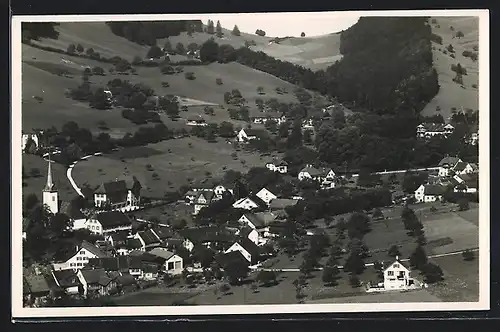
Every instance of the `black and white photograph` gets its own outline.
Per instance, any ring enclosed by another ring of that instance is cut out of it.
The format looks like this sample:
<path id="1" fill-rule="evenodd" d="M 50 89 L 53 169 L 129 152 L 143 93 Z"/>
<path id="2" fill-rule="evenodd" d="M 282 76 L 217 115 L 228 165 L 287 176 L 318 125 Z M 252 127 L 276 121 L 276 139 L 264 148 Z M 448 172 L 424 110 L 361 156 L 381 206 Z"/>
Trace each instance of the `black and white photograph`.
<path id="1" fill-rule="evenodd" d="M 14 16 L 12 24 L 12 304 L 14 317 L 69 317 L 135 315 L 256 314 L 263 313 L 483 310 L 489 308 L 489 17 L 487 10 L 424 10 L 420 11 L 122 15 Z"/>

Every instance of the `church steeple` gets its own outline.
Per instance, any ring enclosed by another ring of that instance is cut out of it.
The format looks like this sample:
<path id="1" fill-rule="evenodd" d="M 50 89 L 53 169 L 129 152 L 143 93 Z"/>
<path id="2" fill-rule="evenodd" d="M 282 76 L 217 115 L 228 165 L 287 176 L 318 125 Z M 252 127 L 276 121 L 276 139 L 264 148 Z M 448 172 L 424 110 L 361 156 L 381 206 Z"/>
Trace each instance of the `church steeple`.
<path id="1" fill-rule="evenodd" d="M 50 152 L 49 151 L 48 158 L 48 168 L 47 181 L 44 191 L 54 191 L 55 188 L 52 177 L 51 164 L 52 164 L 50 156 Z"/>

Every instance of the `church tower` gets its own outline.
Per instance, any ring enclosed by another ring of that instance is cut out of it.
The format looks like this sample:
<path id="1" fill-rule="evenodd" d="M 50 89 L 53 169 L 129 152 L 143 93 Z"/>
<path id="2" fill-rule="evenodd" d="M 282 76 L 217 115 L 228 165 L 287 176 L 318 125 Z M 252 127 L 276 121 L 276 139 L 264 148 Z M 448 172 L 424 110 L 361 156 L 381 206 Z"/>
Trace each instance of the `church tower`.
<path id="1" fill-rule="evenodd" d="M 58 193 L 53 182 L 51 168 L 51 163 L 50 154 L 49 152 L 48 169 L 47 182 L 45 187 L 43 191 L 43 204 L 48 206 L 50 211 L 54 214 L 58 213 L 59 209 L 59 206 Z"/>

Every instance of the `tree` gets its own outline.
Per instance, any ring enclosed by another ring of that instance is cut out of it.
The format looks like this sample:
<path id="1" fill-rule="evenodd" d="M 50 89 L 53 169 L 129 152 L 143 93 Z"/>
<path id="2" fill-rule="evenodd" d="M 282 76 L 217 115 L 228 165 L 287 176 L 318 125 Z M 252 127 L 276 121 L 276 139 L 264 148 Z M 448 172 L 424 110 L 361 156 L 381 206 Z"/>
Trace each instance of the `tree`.
<path id="1" fill-rule="evenodd" d="M 235 36 L 240 36 L 241 34 L 239 29 L 237 25 L 235 25 L 232 31 L 232 34 Z"/>
<path id="2" fill-rule="evenodd" d="M 192 72 L 186 72 L 185 74 L 185 78 L 189 80 L 195 80 L 196 78 L 195 74 Z"/>
<path id="3" fill-rule="evenodd" d="M 70 44 L 67 49 L 67 53 L 72 54 L 74 54 L 76 50 L 76 48 L 74 44 Z"/>
<path id="4" fill-rule="evenodd" d="M 200 247 L 195 246 L 193 256 L 195 260 L 201 264 L 202 268 L 209 268 L 212 264 L 214 260 L 215 254 L 215 252 L 211 249 L 204 246 L 198 246 Z"/>
<path id="5" fill-rule="evenodd" d="M 278 135 L 280 138 L 284 138 L 288 137 L 289 130 L 289 126 L 287 122 L 283 122 L 279 125 L 278 130 Z"/>
<path id="6" fill-rule="evenodd" d="M 423 267 L 424 268 L 428 261 L 427 255 L 426 255 L 425 251 L 422 246 L 418 245 L 415 250 L 411 255 L 410 258 L 410 262 L 411 266 L 422 271 Z"/>
<path id="7" fill-rule="evenodd" d="M 287 145 L 288 149 L 294 149 L 300 147 L 302 144 L 302 138 L 303 138 L 302 134 L 302 130 L 300 121 L 295 121 L 290 134 L 287 139 Z"/>
<path id="8" fill-rule="evenodd" d="M 224 266 L 224 274 L 228 280 L 230 284 L 237 284 L 247 277 L 248 275 L 249 269 L 248 267 L 245 263 L 237 261 L 239 262 L 232 262 Z"/>
<path id="9" fill-rule="evenodd" d="M 268 286 L 273 285 L 277 283 L 277 276 L 275 272 L 274 271 L 270 271 L 262 270 L 257 274 L 256 279 L 258 281 L 264 286 Z"/>
<path id="10" fill-rule="evenodd" d="M 77 52 L 82 53 L 84 51 L 84 47 L 80 44 L 78 44 L 76 48 Z"/>
<path id="11" fill-rule="evenodd" d="M 217 21 L 216 28 L 216 35 L 218 38 L 222 38 L 223 34 L 222 29 L 220 22 L 221 21 Z"/>
<path id="12" fill-rule="evenodd" d="M 206 31 L 208 34 L 214 34 L 215 32 L 214 24 L 212 20 L 208 20 L 207 24 Z"/>
<path id="13" fill-rule="evenodd" d="M 176 45 L 176 52 L 181 55 L 184 55 L 186 51 L 185 50 L 184 45 L 180 42 L 179 41 Z"/>
<path id="14" fill-rule="evenodd" d="M 389 248 L 388 253 L 388 254 L 391 258 L 392 257 L 400 256 L 401 254 L 397 245 L 393 245 Z"/>
<path id="15" fill-rule="evenodd" d="M 35 206 L 39 204 L 39 200 L 36 194 L 32 193 L 29 193 L 25 198 L 23 211 L 24 212 L 22 213 L 31 211 Z"/>
<path id="16" fill-rule="evenodd" d="M 209 62 L 209 63 L 217 61 L 219 56 L 219 47 L 217 43 L 211 38 L 202 44 L 202 45 L 200 49 L 200 60 L 203 62 Z"/>
<path id="17" fill-rule="evenodd" d="M 154 45 L 150 47 L 147 53 L 147 58 L 154 58 L 152 59 L 160 58 L 162 55 L 163 57 L 163 52 L 159 46 L 158 45 Z"/>
<path id="18" fill-rule="evenodd" d="M 168 39 L 165 42 L 163 50 L 164 49 L 167 53 L 171 53 L 173 52 L 173 48 L 171 43 Z"/>
<path id="19" fill-rule="evenodd" d="M 305 37 L 305 33 L 303 31 L 301 34 L 301 37 Z"/>
<path id="20" fill-rule="evenodd" d="M 428 262 L 430 263 L 425 264 L 423 267 L 422 271 L 424 275 L 424 281 L 429 284 L 438 282 L 443 280 L 443 275 L 444 275 L 442 270 L 438 265 Z"/>
<path id="21" fill-rule="evenodd" d="M 377 209 L 374 209 L 372 216 L 374 220 L 383 219 L 384 217 L 384 216 L 380 208 L 375 208 Z"/>
<path id="22" fill-rule="evenodd" d="M 86 54 L 89 56 L 92 56 L 95 52 L 93 48 L 89 48 L 86 50 Z"/>
<path id="23" fill-rule="evenodd" d="M 464 37 L 464 33 L 461 31 L 457 31 L 455 35 L 456 37 L 460 39 L 460 38 Z"/>
<path id="24" fill-rule="evenodd" d="M 235 136 L 234 127 L 232 123 L 225 121 L 223 121 L 220 125 L 218 129 L 218 132 L 219 136 L 227 138 L 233 137 Z"/>
<path id="25" fill-rule="evenodd" d="M 98 88 L 100 89 L 97 89 L 90 102 L 90 107 L 102 110 L 109 109 L 111 108 L 111 102 L 108 97 L 103 88 Z"/>
<path id="26" fill-rule="evenodd" d="M 325 266 L 323 270 L 322 279 L 322 280 L 326 285 L 330 286 L 334 286 L 336 283 L 338 277 L 339 271 L 337 266 Z"/>
<path id="27" fill-rule="evenodd" d="M 257 35 L 263 37 L 266 35 L 265 31 L 261 30 L 262 29 L 257 29 L 255 33 Z"/>
<path id="28" fill-rule="evenodd" d="M 317 261 L 316 257 L 313 255 L 304 255 L 304 259 L 299 268 L 301 273 L 306 276 L 308 276 L 314 269 L 316 267 Z"/>
<path id="29" fill-rule="evenodd" d="M 347 259 L 344 268 L 344 270 L 355 275 L 363 273 L 365 266 L 362 258 L 361 257 L 360 253 L 353 251 L 355 252 L 351 252 L 351 253 Z"/>
<path id="30" fill-rule="evenodd" d="M 466 250 L 462 252 L 462 256 L 465 261 L 471 261 L 475 259 L 475 255 L 473 251 L 469 249 Z"/>
<path id="31" fill-rule="evenodd" d="M 262 86 L 258 86 L 257 89 L 257 93 L 261 95 L 264 94 L 264 88 Z"/>
<path id="32" fill-rule="evenodd" d="M 233 46 L 232 46 L 228 44 L 224 44 L 219 47 L 218 54 L 218 61 L 221 63 L 228 63 L 236 60 L 236 56 L 237 54 Z"/>
<path id="33" fill-rule="evenodd" d="M 469 202 L 467 198 L 461 198 L 458 202 L 459 209 L 460 211 L 464 211 L 469 210 Z"/>
<path id="34" fill-rule="evenodd" d="M 358 277 L 355 275 L 350 275 L 349 280 L 349 284 L 354 288 L 356 288 L 360 286 L 360 281 L 359 277 Z"/>
<path id="35" fill-rule="evenodd" d="M 105 76 L 105 72 L 103 68 L 98 66 L 94 67 L 93 66 L 92 73 L 92 74 L 96 75 Z"/>

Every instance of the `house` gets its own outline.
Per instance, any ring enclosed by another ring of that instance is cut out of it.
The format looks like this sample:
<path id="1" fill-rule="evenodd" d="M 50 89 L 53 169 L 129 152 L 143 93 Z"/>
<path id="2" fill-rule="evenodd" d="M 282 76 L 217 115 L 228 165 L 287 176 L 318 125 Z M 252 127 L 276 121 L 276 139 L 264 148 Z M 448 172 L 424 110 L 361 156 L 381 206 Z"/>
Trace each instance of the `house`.
<path id="1" fill-rule="evenodd" d="M 214 199 L 215 193 L 212 191 L 200 191 L 202 192 L 198 192 L 194 202 L 194 208 L 193 215 L 194 215 L 198 214 L 201 209 L 208 206 L 212 201 Z"/>
<path id="2" fill-rule="evenodd" d="M 129 238 L 123 243 L 121 243 L 115 246 L 116 255 L 121 256 L 125 256 L 129 255 L 132 251 L 145 251 L 146 249 L 142 242 L 139 239 L 135 238 Z"/>
<path id="3" fill-rule="evenodd" d="M 277 112 L 272 111 L 266 112 L 257 111 L 255 112 L 251 112 L 250 117 L 250 119 L 253 123 L 258 124 L 264 124 L 269 121 L 275 121 L 277 125 L 281 124 L 282 122 L 286 121 L 286 117 L 283 116 L 285 115 L 281 115 Z"/>
<path id="4" fill-rule="evenodd" d="M 94 223 L 96 228 L 91 230 L 96 233 L 105 235 L 113 232 L 122 231 L 132 231 L 132 222 L 128 216 L 124 213 L 120 211 L 106 211 L 98 214 L 95 218 L 89 220 L 91 224 Z"/>
<path id="5" fill-rule="evenodd" d="M 140 208 L 140 192 L 142 187 L 139 181 L 134 176 L 129 184 L 129 186 L 125 180 L 118 180 L 101 184 L 94 192 L 94 203 L 96 207 L 101 208 L 108 206 L 113 210 L 128 211 L 134 210 Z"/>
<path id="6" fill-rule="evenodd" d="M 179 256 L 168 250 L 164 248 L 156 248 L 148 252 L 150 254 L 159 257 L 165 261 L 162 267 L 162 271 L 173 275 L 177 275 L 181 274 L 184 268 L 183 263 L 183 259 Z"/>
<path id="7" fill-rule="evenodd" d="M 127 293 L 131 291 L 135 291 L 137 288 L 137 282 L 135 278 L 131 275 L 129 274 L 122 274 L 115 279 L 117 286 L 118 289 L 122 292 Z"/>
<path id="8" fill-rule="evenodd" d="M 79 280 L 82 285 L 83 291 L 83 296 L 86 297 L 91 294 L 95 295 L 102 296 L 108 295 L 111 289 L 116 288 L 117 284 L 115 280 L 111 279 L 106 273 L 104 269 L 85 268 L 78 271 L 77 276 Z"/>
<path id="9" fill-rule="evenodd" d="M 257 139 L 257 133 L 259 133 L 255 130 L 247 128 L 248 129 L 241 129 L 237 134 L 237 138 L 238 142 L 247 142 L 254 139 Z"/>
<path id="10" fill-rule="evenodd" d="M 98 258 L 107 257 L 107 255 L 100 249 L 94 245 L 84 240 L 81 244 L 76 247 L 76 253 L 71 253 L 68 257 L 57 263 L 53 263 L 53 267 L 54 271 L 65 270 L 78 270 L 83 268 L 88 263 L 89 259 L 94 258 Z"/>
<path id="11" fill-rule="evenodd" d="M 189 205 L 193 204 L 195 199 L 197 195 L 197 192 L 194 190 L 190 190 L 184 194 L 184 198 L 185 202 Z"/>
<path id="12" fill-rule="evenodd" d="M 249 264 L 248 260 L 242 255 L 240 251 L 236 250 L 234 251 L 230 251 L 230 252 L 219 255 L 216 256 L 216 260 L 218 264 L 223 268 L 221 269 L 226 269 L 230 267 L 237 268 L 248 268 Z"/>
<path id="13" fill-rule="evenodd" d="M 446 177 L 450 175 L 450 170 L 452 170 L 458 163 L 463 161 L 460 158 L 456 157 L 452 157 L 446 156 L 448 157 L 445 157 L 439 162 L 438 167 L 438 175 L 441 177 Z"/>
<path id="14" fill-rule="evenodd" d="M 268 205 L 270 202 L 271 201 L 277 198 L 277 196 L 271 192 L 271 191 L 266 188 L 262 188 L 261 190 L 257 192 L 256 196 L 259 198 Z"/>
<path id="15" fill-rule="evenodd" d="M 234 191 L 226 186 L 222 184 L 217 184 L 214 188 L 213 190 L 217 198 L 221 199 L 225 193 L 229 192 L 232 196 L 234 193 Z"/>
<path id="16" fill-rule="evenodd" d="M 66 294 L 79 294 L 79 287 L 81 284 L 77 275 L 75 271 L 69 269 L 67 270 L 56 270 L 51 272 L 53 278 L 57 286 L 61 288 Z"/>
<path id="17" fill-rule="evenodd" d="M 253 229 L 257 230 L 257 231 L 261 237 L 265 237 L 265 233 L 268 229 L 269 225 L 273 223 L 277 218 L 275 214 L 270 212 L 260 212 L 258 213 L 246 213 L 239 218 L 239 223 L 248 226 Z"/>
<path id="18" fill-rule="evenodd" d="M 234 242 L 236 237 L 235 232 L 229 229 L 216 226 L 210 226 L 206 227 L 198 227 L 186 228 L 178 232 L 183 239 L 183 247 L 191 252 L 194 248 L 195 245 L 203 245 L 207 247 L 214 247 L 227 248 Z"/>
<path id="19" fill-rule="evenodd" d="M 236 235 L 242 237 L 240 238 L 244 238 L 248 239 L 257 245 L 261 245 L 265 243 L 265 241 L 263 241 L 259 235 L 258 231 L 255 229 L 247 226 L 241 228 L 237 231 Z"/>
<path id="20" fill-rule="evenodd" d="M 317 181 L 323 183 L 321 182 L 328 181 L 334 181 L 335 179 L 335 173 L 332 169 L 322 168 L 319 169 L 312 166 L 312 165 L 308 164 L 299 172 L 298 177 L 299 180 L 302 181 L 307 179 Z"/>
<path id="21" fill-rule="evenodd" d="M 446 189 L 443 185 L 429 184 L 422 184 L 415 192 L 414 194 L 416 202 L 433 202 L 441 200 L 442 196 Z"/>
<path id="22" fill-rule="evenodd" d="M 200 181 L 198 181 L 192 184 L 191 190 L 195 192 L 202 191 L 214 191 L 214 189 L 218 184 L 216 181 L 216 180 L 210 178 L 208 179 L 204 179 Z"/>
<path id="23" fill-rule="evenodd" d="M 128 273 L 137 276 L 142 274 L 142 264 L 139 256 L 118 256 L 116 257 L 112 257 L 96 258 L 90 259 L 87 266 L 96 269 L 104 269 L 107 273 L 110 272 Z M 135 271 L 139 269 L 141 271 Z"/>
<path id="24" fill-rule="evenodd" d="M 286 161 L 282 160 L 281 162 L 270 162 L 266 163 L 265 167 L 270 170 L 274 172 L 277 172 L 282 174 L 286 174 L 288 170 L 288 164 Z"/>
<path id="25" fill-rule="evenodd" d="M 232 251 L 239 251 L 248 262 L 252 265 L 257 264 L 260 254 L 260 248 L 253 242 L 247 238 L 242 238 L 236 242 L 223 253 L 227 253 L 226 254 Z"/>
<path id="26" fill-rule="evenodd" d="M 463 162 L 461 161 L 457 163 L 456 164 L 452 170 L 454 174 L 458 175 L 469 174 L 475 172 L 475 167 L 473 167 L 473 165 L 467 162 Z"/>
<path id="27" fill-rule="evenodd" d="M 115 247 L 125 244 L 129 238 L 131 238 L 130 232 L 128 230 L 124 230 L 122 231 L 118 231 L 111 233 L 107 234 L 104 238 L 104 240 L 112 246 Z"/>
<path id="28" fill-rule="evenodd" d="M 161 241 L 157 234 L 151 229 L 147 229 L 149 230 L 139 232 L 133 237 L 140 241 L 142 245 L 145 249 L 146 250 L 159 246 L 161 243 Z"/>
<path id="29" fill-rule="evenodd" d="M 416 129 L 416 134 L 418 138 L 430 138 L 439 135 L 446 137 L 453 133 L 455 128 L 451 124 L 433 123 L 423 123 L 418 125 Z"/>
<path id="30" fill-rule="evenodd" d="M 415 281 L 411 278 L 409 269 L 405 267 L 403 263 L 396 256 L 396 260 L 386 268 L 385 268 L 383 272 L 384 276 L 384 290 L 404 290 L 410 288 L 415 285 Z"/>
<path id="31" fill-rule="evenodd" d="M 454 192 L 472 193 L 476 193 L 478 192 L 479 182 L 479 177 L 477 173 L 476 174 L 471 174 L 455 175 L 452 179 L 451 184 L 452 184 L 454 188 Z"/>
<path id="32" fill-rule="evenodd" d="M 22 136 L 22 145 L 21 147 L 23 152 L 25 151 L 28 141 L 31 141 L 34 145 L 35 149 L 39 147 L 39 136 L 35 133 L 23 133 Z"/>
<path id="33" fill-rule="evenodd" d="M 242 198 L 233 203 L 233 208 L 240 209 L 250 210 L 257 209 L 263 209 L 267 208 L 267 204 L 258 197 L 256 196 L 252 196 L 250 197 Z"/>
<path id="34" fill-rule="evenodd" d="M 44 303 L 50 293 L 50 289 L 47 281 L 45 276 L 41 274 L 35 275 L 37 274 L 30 274 L 23 277 L 23 292 L 26 290 L 29 296 L 30 303 L 35 306 L 38 306 Z"/>
<path id="35" fill-rule="evenodd" d="M 302 122 L 302 129 L 314 129 L 314 120 L 312 119 L 304 119 Z"/>
<path id="36" fill-rule="evenodd" d="M 296 205 L 299 201 L 300 200 L 292 199 L 285 199 L 277 198 L 270 201 L 269 207 L 271 211 L 283 210 L 287 207 Z"/>
<path id="37" fill-rule="evenodd" d="M 204 118 L 200 115 L 191 115 L 193 116 L 189 116 L 186 121 L 186 124 L 190 126 L 207 126 L 207 124 Z"/>

